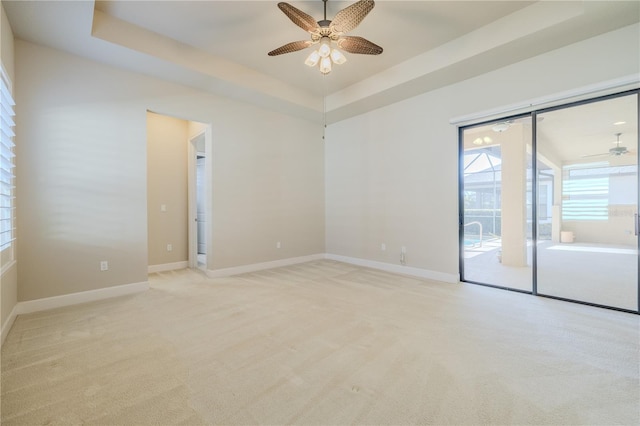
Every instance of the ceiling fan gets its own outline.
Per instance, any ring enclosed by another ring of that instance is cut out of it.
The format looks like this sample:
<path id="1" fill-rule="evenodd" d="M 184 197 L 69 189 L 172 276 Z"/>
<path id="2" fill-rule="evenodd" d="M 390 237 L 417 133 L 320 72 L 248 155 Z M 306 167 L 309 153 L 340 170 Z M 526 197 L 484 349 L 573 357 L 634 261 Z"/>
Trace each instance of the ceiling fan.
<path id="1" fill-rule="evenodd" d="M 620 145 L 620 137 L 623 133 L 616 133 L 615 135 L 617 139 L 615 142 L 616 146 L 608 150 L 608 152 L 596 154 L 586 155 L 580 157 L 584 158 L 609 155 L 610 156 L 619 156 L 627 154 L 631 152 L 625 147 Z"/>
<path id="2" fill-rule="evenodd" d="M 514 122 L 510 120 L 505 121 L 496 123 L 492 126 L 492 130 L 497 133 L 500 133 L 504 132 L 509 129 Z"/>
<path id="3" fill-rule="evenodd" d="M 324 6 L 324 19 L 316 22 L 314 18 L 285 2 L 281 2 L 277 5 L 293 23 L 311 34 L 311 40 L 307 40 L 291 42 L 269 52 L 268 56 L 274 56 L 301 50 L 316 44 L 320 44 L 319 48 L 315 50 L 307 57 L 305 64 L 312 67 L 318 65 L 322 74 L 326 74 L 331 71 L 332 63 L 339 64 L 345 63 L 346 59 L 340 51 L 331 47 L 332 42 L 336 44 L 338 48 L 350 53 L 359 54 L 377 55 L 382 53 L 383 48 L 361 37 L 343 35 L 358 26 L 360 23 L 373 8 L 376 3 L 372 0 L 361 0 L 339 11 L 333 20 L 327 20 L 326 13 L 327 0 L 323 0 Z"/>

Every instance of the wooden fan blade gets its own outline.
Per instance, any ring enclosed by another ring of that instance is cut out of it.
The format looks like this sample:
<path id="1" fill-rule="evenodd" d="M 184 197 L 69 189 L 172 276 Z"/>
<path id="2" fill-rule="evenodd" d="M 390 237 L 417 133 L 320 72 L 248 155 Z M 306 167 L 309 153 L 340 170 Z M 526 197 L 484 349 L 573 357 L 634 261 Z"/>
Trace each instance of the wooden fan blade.
<path id="1" fill-rule="evenodd" d="M 278 6 L 292 22 L 309 33 L 313 33 L 320 27 L 314 18 L 302 11 L 289 4 L 284 2 L 279 2 Z"/>
<path id="2" fill-rule="evenodd" d="M 331 30 L 336 33 L 345 33 L 350 31 L 357 27 L 370 11 L 374 8 L 375 4 L 374 0 L 361 0 L 345 8 L 338 12 L 330 25 Z"/>
<path id="3" fill-rule="evenodd" d="M 311 45 L 312 41 L 309 40 L 305 41 L 297 41 L 286 44 L 276 49 L 275 49 L 268 53 L 269 56 L 274 56 L 293 52 L 301 50 Z"/>
<path id="4" fill-rule="evenodd" d="M 338 39 L 337 43 L 338 47 L 350 53 L 359 54 L 377 55 L 383 53 L 383 48 L 361 37 L 353 36 L 345 36 Z"/>

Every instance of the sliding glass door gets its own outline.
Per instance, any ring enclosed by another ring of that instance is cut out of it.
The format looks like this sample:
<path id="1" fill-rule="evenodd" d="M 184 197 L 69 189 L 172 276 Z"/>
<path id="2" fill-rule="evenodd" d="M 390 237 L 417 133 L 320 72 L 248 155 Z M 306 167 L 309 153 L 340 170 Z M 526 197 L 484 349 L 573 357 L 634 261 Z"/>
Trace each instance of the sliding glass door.
<path id="1" fill-rule="evenodd" d="M 468 281 L 526 291 L 532 291 L 532 168 L 531 117 L 522 117 L 465 129 L 462 135 L 463 152 L 461 202 L 463 206 L 462 236 L 463 278 Z"/>
<path id="2" fill-rule="evenodd" d="M 546 296 L 631 311 L 638 310 L 638 91 L 531 112 L 531 114 L 460 128 L 460 269 L 462 281 L 494 286 Z"/>
<path id="3" fill-rule="evenodd" d="M 538 213 L 537 292 L 546 295 L 631 310 L 638 310 L 638 208 L 638 105 L 637 94 L 633 94 L 549 111 L 538 114 L 537 138 L 537 158 L 544 165 L 538 169 Z"/>

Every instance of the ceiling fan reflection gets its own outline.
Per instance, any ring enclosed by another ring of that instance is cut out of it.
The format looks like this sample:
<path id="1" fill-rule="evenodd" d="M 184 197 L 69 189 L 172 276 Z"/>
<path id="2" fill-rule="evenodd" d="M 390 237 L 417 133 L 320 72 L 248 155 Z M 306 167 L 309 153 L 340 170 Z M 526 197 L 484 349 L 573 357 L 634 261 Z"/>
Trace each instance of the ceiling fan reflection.
<path id="1" fill-rule="evenodd" d="M 620 137 L 623 133 L 616 133 L 615 135 L 617 139 L 615 143 L 616 145 L 615 147 L 611 148 L 608 152 L 588 155 L 582 155 L 581 158 L 597 157 L 606 156 L 615 156 L 615 157 L 632 153 L 624 146 L 620 146 Z"/>

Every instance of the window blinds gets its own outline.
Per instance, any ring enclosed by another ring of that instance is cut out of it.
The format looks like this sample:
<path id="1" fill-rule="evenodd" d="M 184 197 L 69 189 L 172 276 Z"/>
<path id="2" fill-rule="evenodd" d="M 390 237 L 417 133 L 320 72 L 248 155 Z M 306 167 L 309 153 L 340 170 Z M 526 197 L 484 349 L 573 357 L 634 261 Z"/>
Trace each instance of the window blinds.
<path id="1" fill-rule="evenodd" d="M 0 91 L 0 251 L 10 247 L 15 238 L 14 217 L 14 175 L 13 171 L 14 165 L 14 138 L 15 134 L 13 130 L 15 123 L 13 118 L 15 115 L 14 109 L 15 103 L 11 95 L 9 88 L 9 83 L 5 73 L 2 72 Z"/>
<path id="2" fill-rule="evenodd" d="M 562 214 L 563 220 L 603 221 L 609 219 L 609 209 L 611 204 L 620 204 L 631 205 L 635 204 L 635 197 L 629 197 L 630 192 L 628 188 L 633 187 L 637 173 L 637 165 L 619 166 L 611 166 L 606 162 L 600 163 L 589 163 L 563 166 L 563 193 Z"/>

